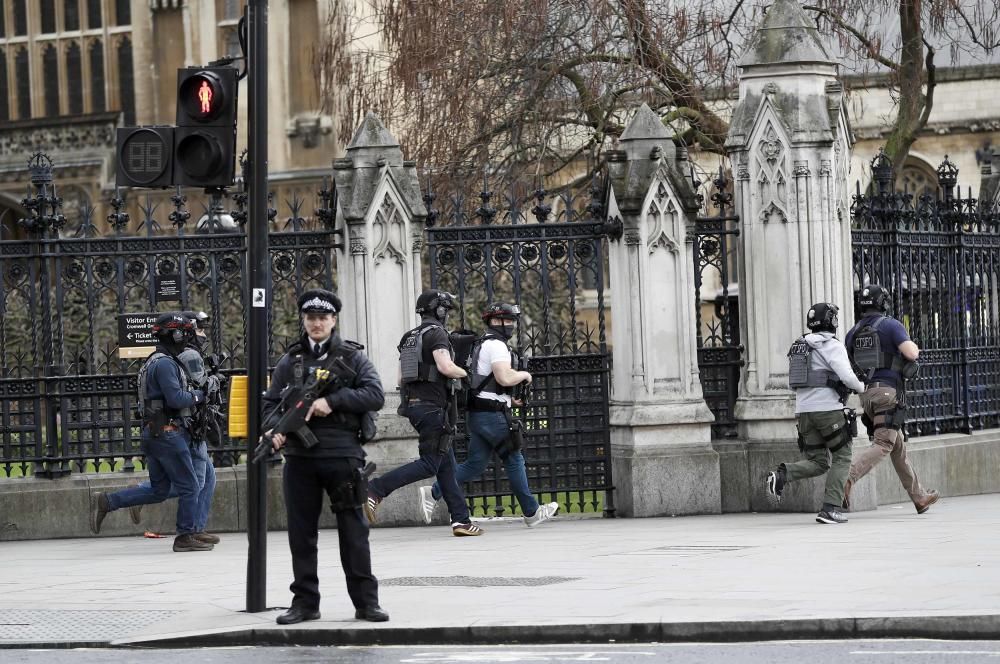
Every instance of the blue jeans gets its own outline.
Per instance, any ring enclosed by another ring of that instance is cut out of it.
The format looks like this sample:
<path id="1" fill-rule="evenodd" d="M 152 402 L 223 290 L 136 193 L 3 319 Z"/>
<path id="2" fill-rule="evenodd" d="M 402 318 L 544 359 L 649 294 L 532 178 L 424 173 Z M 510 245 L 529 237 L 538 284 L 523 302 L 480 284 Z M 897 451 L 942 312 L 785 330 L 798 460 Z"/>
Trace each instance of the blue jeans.
<path id="1" fill-rule="evenodd" d="M 419 439 L 419 458 L 370 481 L 369 492 L 380 498 L 384 498 L 400 487 L 434 476 L 441 488 L 453 522 L 469 522 L 470 516 L 464 495 L 455 477 L 455 459 L 453 450 L 450 446 L 445 452 L 438 452 L 440 436 L 448 431 L 447 414 L 443 408 L 430 404 L 411 404 L 405 414 L 418 433 Z"/>
<path id="2" fill-rule="evenodd" d="M 486 411 L 469 411 L 467 418 L 467 428 L 470 435 L 467 459 L 456 468 L 456 480 L 461 485 L 465 482 L 479 478 L 483 474 L 495 448 L 503 443 L 510 435 L 507 421 L 503 413 Z M 539 505 L 528 485 L 524 458 L 520 451 L 512 451 L 502 460 L 511 489 L 517 500 L 524 515 L 529 516 L 534 515 Z M 432 489 L 432 494 L 436 500 L 440 497 L 440 490 L 436 482 Z"/>
<path id="3" fill-rule="evenodd" d="M 199 487 L 194 467 L 189 435 L 185 429 L 169 432 L 163 432 L 156 438 L 149 435 L 148 428 L 143 428 L 142 448 L 146 456 L 146 462 L 149 475 L 149 488 L 138 486 L 112 493 L 107 496 L 111 510 L 132 506 L 162 502 L 170 496 L 172 487 L 176 490 L 178 501 L 176 524 L 176 534 L 181 535 L 197 532 L 196 527 Z"/>
<path id="4" fill-rule="evenodd" d="M 196 532 L 204 532 L 206 527 L 211 508 L 211 504 L 216 484 L 216 475 L 212 461 L 208 453 L 207 443 L 202 442 L 191 449 L 192 461 L 198 487 L 198 500 L 195 521 Z M 143 489 L 152 494 L 151 482 L 147 481 L 138 485 L 132 490 Z M 168 498 L 177 498 L 179 494 L 175 485 L 171 485 Z M 130 502 L 127 506 L 146 503 Z"/>

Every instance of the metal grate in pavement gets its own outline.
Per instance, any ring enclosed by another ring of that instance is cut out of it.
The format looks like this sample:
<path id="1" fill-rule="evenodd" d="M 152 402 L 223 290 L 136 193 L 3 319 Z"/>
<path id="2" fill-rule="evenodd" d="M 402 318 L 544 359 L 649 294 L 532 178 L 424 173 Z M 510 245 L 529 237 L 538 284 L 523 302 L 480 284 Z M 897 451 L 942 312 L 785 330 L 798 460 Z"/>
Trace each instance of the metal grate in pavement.
<path id="1" fill-rule="evenodd" d="M 163 610 L 56 610 L 0 609 L 0 643 L 51 641 L 70 642 L 105 642 L 132 634 L 148 626 L 176 615 L 179 611 Z"/>
<path id="2" fill-rule="evenodd" d="M 397 577 L 386 579 L 379 579 L 379 585 L 419 587 L 426 586 L 455 587 L 505 587 L 514 586 L 543 586 L 579 580 L 580 577 L 547 576 L 539 577 L 480 577 L 458 576 L 444 576 L 442 577 Z"/>

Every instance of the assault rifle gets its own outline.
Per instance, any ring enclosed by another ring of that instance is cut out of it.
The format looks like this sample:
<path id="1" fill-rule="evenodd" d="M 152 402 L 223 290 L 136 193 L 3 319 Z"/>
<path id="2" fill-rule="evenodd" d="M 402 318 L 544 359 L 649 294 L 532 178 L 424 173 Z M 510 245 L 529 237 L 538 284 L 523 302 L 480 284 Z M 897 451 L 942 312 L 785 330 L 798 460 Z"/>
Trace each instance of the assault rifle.
<path id="1" fill-rule="evenodd" d="M 263 434 L 254 451 L 252 462 L 256 463 L 273 453 L 273 434 L 296 434 L 304 447 L 308 449 L 317 444 L 318 440 L 305 421 L 305 417 L 315 400 L 322 397 L 325 392 L 334 391 L 346 384 L 350 384 L 356 375 L 355 371 L 338 355 L 310 375 L 299 389 L 290 385 L 285 388 L 281 402 L 262 425 L 262 429 L 270 432 Z M 334 389 L 328 390 L 331 385 Z"/>
<path id="2" fill-rule="evenodd" d="M 196 408 L 192 423 L 192 433 L 195 439 L 205 441 L 212 446 L 217 446 L 221 444 L 224 418 L 223 407 L 222 389 L 228 379 L 221 371 L 221 367 L 229 358 L 228 352 L 220 354 L 213 354 L 203 357 L 207 370 L 205 384 L 198 386 L 205 391 L 205 403 Z"/>
<path id="3" fill-rule="evenodd" d="M 514 386 L 512 392 L 512 399 L 520 403 L 521 412 L 525 413 L 532 395 L 532 383 L 523 380 L 522 382 Z M 529 359 L 521 353 L 517 353 L 517 370 L 522 371 L 527 371 Z"/>

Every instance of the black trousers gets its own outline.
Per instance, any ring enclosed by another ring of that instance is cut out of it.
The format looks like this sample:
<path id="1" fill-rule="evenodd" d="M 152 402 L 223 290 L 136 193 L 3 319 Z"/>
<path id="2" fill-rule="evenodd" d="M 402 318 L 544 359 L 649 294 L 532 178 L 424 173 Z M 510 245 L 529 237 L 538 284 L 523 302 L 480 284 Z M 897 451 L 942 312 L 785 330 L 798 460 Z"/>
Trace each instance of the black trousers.
<path id="1" fill-rule="evenodd" d="M 362 460 L 353 458 L 315 458 L 286 456 L 283 474 L 283 488 L 287 515 L 289 544 L 292 558 L 294 580 L 290 586 L 293 597 L 292 606 L 313 610 L 319 610 L 320 600 L 317 559 L 318 521 L 323 507 L 324 493 L 333 498 L 339 485 L 350 480 L 354 469 L 362 466 Z M 356 609 L 378 605 L 378 587 L 376 578 L 372 575 L 369 542 L 369 525 L 360 507 L 336 512 L 341 562 L 345 574 L 348 593 Z"/>

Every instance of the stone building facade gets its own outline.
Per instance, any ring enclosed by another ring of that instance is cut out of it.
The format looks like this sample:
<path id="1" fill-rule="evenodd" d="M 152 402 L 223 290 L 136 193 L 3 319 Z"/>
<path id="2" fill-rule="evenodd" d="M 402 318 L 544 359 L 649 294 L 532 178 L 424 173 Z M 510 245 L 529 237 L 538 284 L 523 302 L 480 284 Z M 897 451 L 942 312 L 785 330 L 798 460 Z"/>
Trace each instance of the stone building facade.
<path id="1" fill-rule="evenodd" d="M 16 236 L 19 205 L 27 179 L 27 160 L 34 150 L 45 150 L 53 157 L 69 224 L 63 232 L 73 233 L 80 211 L 93 205 L 95 222 L 103 223 L 114 187 L 115 127 L 175 123 L 176 70 L 181 67 L 203 65 L 224 55 L 240 55 L 237 28 L 245 0 L 3 0 L 0 4 L 0 221 L 3 240 Z M 276 200 L 313 196 L 341 144 L 332 116 L 321 109 L 316 53 L 321 46 L 331 5 L 327 0 L 272 0 L 269 4 L 269 164 Z M 140 201 L 166 202 L 171 190 L 129 195 L 129 210 L 137 218 Z M 239 151 L 243 149 L 247 124 L 246 80 L 240 83 L 239 116 Z M 188 191 L 193 214 L 199 215 L 198 190 Z"/>

